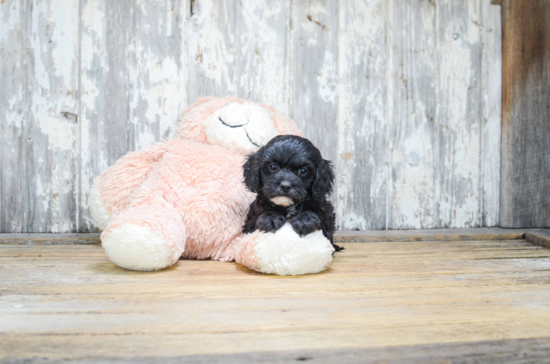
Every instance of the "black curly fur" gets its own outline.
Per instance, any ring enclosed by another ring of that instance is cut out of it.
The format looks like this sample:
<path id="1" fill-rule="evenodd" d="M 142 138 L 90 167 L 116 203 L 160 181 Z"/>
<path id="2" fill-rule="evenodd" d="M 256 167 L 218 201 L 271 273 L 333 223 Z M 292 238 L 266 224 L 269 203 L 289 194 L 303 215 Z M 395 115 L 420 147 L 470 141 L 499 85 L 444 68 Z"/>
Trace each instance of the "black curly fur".
<path id="1" fill-rule="evenodd" d="M 334 208 L 327 198 L 332 191 L 334 176 L 333 168 L 330 162 L 323 159 L 319 150 L 307 139 L 290 135 L 282 135 L 274 138 L 257 152 L 249 156 L 244 166 L 244 182 L 250 191 L 257 193 L 256 199 L 251 206 L 243 229 L 243 233 L 250 233 L 256 230 L 274 232 L 279 229 L 288 221 L 299 235 L 303 236 L 320 229 L 337 251 L 344 249 L 334 244 L 333 239 L 335 228 L 335 219 Z M 289 207 L 285 207 L 273 204 L 271 198 L 282 196 L 293 199 L 294 204 Z"/>

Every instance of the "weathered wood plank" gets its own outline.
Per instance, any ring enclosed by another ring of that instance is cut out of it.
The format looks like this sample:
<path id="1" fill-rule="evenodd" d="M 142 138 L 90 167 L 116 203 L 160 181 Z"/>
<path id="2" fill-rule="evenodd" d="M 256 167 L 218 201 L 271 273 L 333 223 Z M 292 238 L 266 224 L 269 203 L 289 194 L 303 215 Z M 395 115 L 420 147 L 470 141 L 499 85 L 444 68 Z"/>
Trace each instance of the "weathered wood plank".
<path id="1" fill-rule="evenodd" d="M 169 357 L 161 356 L 142 358 L 106 358 L 92 355 L 87 357 L 70 361 L 77 363 L 110 363 L 129 362 L 143 364 L 154 364 L 160 361 L 164 363 L 222 363 L 284 363 L 306 361 L 313 363 L 381 363 L 397 363 L 401 362 L 414 363 L 439 362 L 466 363 L 485 363 L 492 362 L 521 363 L 531 362 L 546 363 L 550 354 L 550 337 L 539 338 L 500 340 L 473 342 L 437 344 L 406 346 L 392 346 L 381 348 L 367 348 L 313 349 L 251 352 Z M 41 359 L 34 358 L 24 363 L 42 362 Z"/>
<path id="2" fill-rule="evenodd" d="M 504 1 L 502 8 L 503 36 L 503 79 L 501 189 L 500 212 L 500 224 L 504 227 L 550 227 L 550 156 L 550 67 L 550 2 L 546 0 L 533 0 L 531 1 Z"/>
<path id="3" fill-rule="evenodd" d="M 483 0 L 391 2 L 383 1 L 331 2 L 320 0 L 271 2 L 266 0 L 228 1 L 200 0 L 113 2 L 103 0 L 71 1 L 68 6 L 49 1 L 39 3 L 6 1 L 0 4 L 0 17 L 5 25 L 0 31 L 1 72 L 0 111 L 2 115 L 0 144 L 0 232 L 43 232 L 94 231 L 87 200 L 93 178 L 128 151 L 139 149 L 168 136 L 182 109 L 200 95 L 235 95 L 270 104 L 294 117 L 303 130 L 337 166 L 337 190 L 334 197 L 341 229 L 384 229 L 495 226 L 499 221 L 500 105 L 500 9 Z M 548 223 L 548 201 L 536 194 L 545 188 L 543 174 L 548 152 L 539 164 L 536 157 L 517 163 L 537 171 L 532 182 L 527 172 L 512 179 L 529 187 L 529 195 L 543 207 L 510 207 L 502 214 L 533 213 Z M 546 149 L 544 130 L 524 138 L 522 132 L 507 134 L 516 144 L 503 140 L 503 151 L 517 148 Z M 519 173 L 517 168 L 503 166 L 507 174 Z M 533 100 L 544 100 L 534 92 Z"/>
<path id="4" fill-rule="evenodd" d="M 481 82 L 482 113 L 481 168 L 482 181 L 480 186 L 482 198 L 481 204 L 482 208 L 482 226 L 499 226 L 500 182 L 500 158 L 502 107 L 502 42 L 501 7 L 491 6 L 487 1 L 482 0 L 481 16 L 482 20 L 480 27 L 483 48 L 481 68 L 482 69 Z"/>
<path id="5" fill-rule="evenodd" d="M 74 234 L 0 234 L 0 244 L 21 245 L 78 245 L 101 244 L 100 238 L 100 234 L 97 233 L 85 234 L 72 233 Z"/>
<path id="6" fill-rule="evenodd" d="M 137 150 L 169 136 L 171 130 L 178 120 L 181 112 L 186 105 L 185 89 L 181 84 L 184 79 L 181 66 L 185 60 L 183 33 L 188 6 L 185 2 L 165 0 L 126 2 L 98 0 L 82 1 L 82 57 L 81 84 L 82 89 L 81 108 L 81 163 L 80 220 L 79 231 L 84 232 L 95 230 L 88 211 L 88 196 L 92 186 L 93 178 L 127 152 Z"/>
<path id="7" fill-rule="evenodd" d="M 540 230 L 536 231 L 528 232 L 525 235 L 525 239 L 532 243 L 546 248 L 550 248 L 550 231 L 548 230 Z"/>
<path id="8" fill-rule="evenodd" d="M 336 162 L 338 145 L 337 121 L 338 91 L 338 2 L 326 0 L 306 0 L 292 3 L 292 29 L 289 41 L 290 55 L 290 79 L 292 95 L 290 114 L 303 132 L 305 137 L 311 140 L 320 150 L 324 158 Z M 332 196 L 333 202 L 338 203 L 336 189 Z"/>
<path id="9" fill-rule="evenodd" d="M 435 214 L 438 209 L 436 196 L 436 184 L 438 160 L 441 156 L 437 128 L 438 121 L 437 116 L 438 95 L 437 74 L 438 70 L 437 53 L 437 14 L 434 2 L 429 1 L 392 2 L 390 41 L 391 51 L 388 96 L 390 126 L 388 140 L 389 165 L 390 171 L 388 178 L 388 229 L 414 229 L 444 227 L 438 220 Z M 449 196 L 439 196 L 444 199 Z"/>
<path id="10" fill-rule="evenodd" d="M 385 242 L 430 241 L 468 241 L 491 240 L 503 240 L 524 239 L 528 233 L 534 236 L 545 236 L 549 234 L 549 230 L 541 229 L 513 229 L 491 228 L 474 228 L 472 229 L 440 229 L 418 230 L 386 230 L 362 231 L 340 230 L 335 233 L 335 238 L 337 242 L 349 243 L 354 242 L 358 243 L 369 242 Z M 87 234 L 82 234 L 0 234 L 0 244 L 31 245 L 67 245 L 100 244 L 99 234 L 95 233 Z"/>
<path id="11" fill-rule="evenodd" d="M 273 106 L 285 114 L 289 112 L 289 79 L 288 44 L 290 21 L 290 1 L 247 0 L 241 1 L 203 0 L 205 1 L 190 1 L 192 13 L 188 23 L 186 39 L 187 49 L 187 92 L 190 103 L 200 96 L 212 96 L 223 97 L 229 95 L 246 98 Z"/>
<path id="12" fill-rule="evenodd" d="M 338 242 L 394 242 L 421 241 L 466 241 L 523 239 L 528 230 L 522 229 L 481 228 L 474 228 L 470 229 L 440 229 L 418 230 L 396 230 L 374 231 L 337 231 L 334 239 Z"/>
<path id="13" fill-rule="evenodd" d="M 475 227 L 485 224 L 492 226 L 497 225 L 495 204 L 499 181 L 493 165 L 498 164 L 498 133 L 482 132 L 482 95 L 487 95 L 482 78 L 481 2 L 474 0 L 464 1 L 425 2 L 406 4 L 394 4 L 392 8 L 391 59 L 390 99 L 389 118 L 391 122 L 389 138 L 390 164 L 388 229 L 399 229 Z M 494 108 L 499 102 L 494 90 L 485 102 L 492 129 L 496 126 Z M 498 77 L 492 77 L 490 86 L 498 88 Z M 487 85 L 491 75 L 487 72 Z M 484 189 L 490 190 L 485 196 Z"/>
<path id="14" fill-rule="evenodd" d="M 331 268 L 322 274 L 294 277 L 278 277 L 252 272 L 233 263 L 185 260 L 166 270 L 148 273 L 125 271 L 110 263 L 99 246 L 28 246 L 0 245 L 0 271 L 9 278 L 0 286 L 0 340 L 0 360 L 47 359 L 145 359 L 154 357 L 171 358 L 190 355 L 222 355 L 261 352 L 286 353 L 308 351 L 353 350 L 378 352 L 382 360 L 391 358 L 386 350 L 398 346 L 397 352 L 404 355 L 424 346 L 440 345 L 442 356 L 456 353 L 452 348 L 458 346 L 462 354 L 473 353 L 468 347 L 482 347 L 489 356 L 491 346 L 476 345 L 488 341 L 500 346 L 499 353 L 505 354 L 505 341 L 550 337 L 549 327 L 540 323 L 550 319 L 548 277 L 550 251 L 521 240 L 443 243 L 438 242 L 345 244 L 346 250 L 337 254 Z M 540 341 L 537 348 L 546 350 Z"/>
<path id="15" fill-rule="evenodd" d="M 437 24 L 436 36 L 437 52 L 437 101 L 435 137 L 436 142 L 434 155 L 436 163 L 435 186 L 436 209 L 434 213 L 434 224 L 438 227 L 477 227 L 482 225 L 482 208 L 481 161 L 482 157 L 481 142 L 481 110 L 482 90 L 481 67 L 482 53 L 480 29 L 481 25 L 481 0 L 449 0 L 437 2 L 436 10 Z"/>
<path id="16" fill-rule="evenodd" d="M 0 76 L 0 113 L 1 117 L 0 154 L 0 232 L 10 232 L 25 231 L 28 218 L 28 193 L 25 182 L 26 178 L 24 164 L 27 157 L 27 148 L 25 148 L 28 138 L 25 128 L 29 117 L 28 96 L 25 85 L 27 77 L 27 68 L 25 56 L 21 49 L 25 49 L 27 42 L 28 22 L 25 17 L 25 3 L 13 0 L 13 5 L 11 2 L 0 4 L 0 18 L 3 25 L 0 29 Z"/>
<path id="17" fill-rule="evenodd" d="M 386 229 L 387 199 L 387 178 L 388 174 L 387 161 L 387 86 L 388 60 L 387 33 L 388 1 L 377 0 L 368 2 L 360 1 L 339 2 L 338 64 L 339 84 L 338 126 L 337 197 L 337 218 L 340 229 Z"/>
<path id="18" fill-rule="evenodd" d="M 0 4 L 0 18 L 3 24 L 0 33 L 1 71 L 0 106 L 2 134 L 0 138 L 1 167 L 0 176 L 0 232 L 47 232 L 76 231 L 76 180 L 78 166 L 76 145 L 78 130 L 77 124 L 78 68 L 78 2 L 61 3 L 55 2 L 5 1 Z"/>

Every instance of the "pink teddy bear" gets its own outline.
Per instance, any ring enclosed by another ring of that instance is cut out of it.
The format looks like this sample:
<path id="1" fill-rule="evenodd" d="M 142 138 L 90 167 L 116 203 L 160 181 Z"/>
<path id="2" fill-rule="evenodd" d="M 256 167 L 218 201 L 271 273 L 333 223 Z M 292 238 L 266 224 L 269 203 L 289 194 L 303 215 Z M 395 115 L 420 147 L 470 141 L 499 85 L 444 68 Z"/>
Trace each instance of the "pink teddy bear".
<path id="1" fill-rule="evenodd" d="M 244 186 L 242 168 L 246 155 L 256 151 L 276 135 L 287 134 L 302 135 L 292 120 L 267 106 L 231 97 L 221 99 L 208 97 L 200 99 L 184 112 L 178 126 L 176 138 L 158 143 L 146 149 L 127 154 L 96 178 L 90 198 L 92 216 L 96 225 L 104 231 L 101 235 L 102 244 L 109 259 L 122 268 L 147 271 L 161 269 L 175 264 L 180 257 L 226 261 L 234 261 L 259 272 L 287 275 L 317 273 L 327 268 L 332 261 L 333 248 L 320 230 L 303 237 L 298 236 L 288 223 L 275 233 L 256 232 L 243 235 L 242 229 L 249 207 L 255 196 Z"/>

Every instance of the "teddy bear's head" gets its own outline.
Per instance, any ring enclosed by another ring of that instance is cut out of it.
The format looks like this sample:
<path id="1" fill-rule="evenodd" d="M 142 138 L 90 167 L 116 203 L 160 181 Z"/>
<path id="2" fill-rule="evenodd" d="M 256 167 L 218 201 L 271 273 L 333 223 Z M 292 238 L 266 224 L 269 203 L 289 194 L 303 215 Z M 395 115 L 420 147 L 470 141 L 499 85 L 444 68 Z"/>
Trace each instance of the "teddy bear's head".
<path id="1" fill-rule="evenodd" d="M 191 141 L 221 146 L 245 154 L 256 151 L 274 137 L 278 135 L 289 134 L 302 136 L 295 123 L 288 117 L 267 106 L 246 100 L 231 97 L 221 98 L 208 97 L 199 99 L 183 113 L 181 121 L 178 126 L 177 137 Z"/>

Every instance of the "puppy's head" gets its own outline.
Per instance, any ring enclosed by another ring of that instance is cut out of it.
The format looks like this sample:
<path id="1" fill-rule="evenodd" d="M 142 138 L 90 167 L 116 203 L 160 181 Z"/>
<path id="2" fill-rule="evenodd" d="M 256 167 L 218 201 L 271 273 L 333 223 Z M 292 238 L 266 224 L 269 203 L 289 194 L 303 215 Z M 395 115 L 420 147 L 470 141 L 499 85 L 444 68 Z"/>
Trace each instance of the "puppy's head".
<path id="1" fill-rule="evenodd" d="M 244 166 L 244 181 L 248 189 L 253 192 L 261 192 L 276 205 L 285 206 L 291 206 L 307 198 L 324 201 L 327 194 L 331 194 L 334 175 L 330 162 L 323 159 L 320 152 L 309 140 L 294 135 L 282 135 L 274 138 L 270 141 L 257 152 L 249 156 Z"/>

